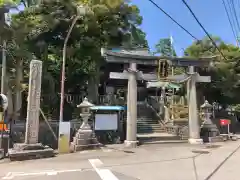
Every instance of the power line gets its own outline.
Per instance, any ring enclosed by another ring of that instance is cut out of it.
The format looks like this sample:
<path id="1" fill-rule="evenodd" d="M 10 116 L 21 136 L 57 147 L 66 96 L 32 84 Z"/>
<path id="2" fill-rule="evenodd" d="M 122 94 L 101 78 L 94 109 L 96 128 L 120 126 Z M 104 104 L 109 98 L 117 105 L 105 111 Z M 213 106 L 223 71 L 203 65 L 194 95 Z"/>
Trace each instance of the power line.
<path id="1" fill-rule="evenodd" d="M 235 17 L 234 19 L 234 14 L 233 9 L 231 5 L 231 1 L 230 3 L 231 0 L 226 0 L 226 3 L 224 4 L 227 4 L 229 11 L 229 16 L 231 16 L 230 20 L 231 18 L 232 20 L 233 28 L 234 28 L 236 36 L 237 36 L 237 35 L 239 31 L 239 29 L 238 29 L 236 24 L 237 24 L 235 20 L 237 18 Z"/>
<path id="2" fill-rule="evenodd" d="M 225 11 L 227 15 L 229 23 L 230 23 L 230 25 L 234 38 L 236 38 L 237 44 L 238 42 L 238 41 L 236 33 L 234 31 L 233 25 L 230 18 L 226 5 L 225 1 L 223 0 L 222 1 L 222 2 L 224 6 Z"/>
<path id="3" fill-rule="evenodd" d="M 185 28 L 180 24 L 172 17 L 164 10 L 152 0 L 147 0 L 150 2 L 161 11 L 167 16 L 176 24 L 188 34 L 194 39 L 198 41 L 199 41 L 198 38 L 197 38 Z"/>
<path id="4" fill-rule="evenodd" d="M 234 28 L 236 34 L 236 36 L 239 30 L 237 27 L 234 16 L 233 9 L 232 9 L 230 0 L 227 0 L 227 3 L 224 3 L 228 5 L 229 13 L 230 16 L 231 14 L 231 18 L 229 19 L 232 19 L 233 28 Z"/>
<path id="5" fill-rule="evenodd" d="M 210 35 L 198 19 L 195 14 L 190 7 L 186 2 L 187 1 L 183 0 L 182 1 L 184 4 L 188 9 L 194 18 L 203 30 L 208 37 L 212 42 L 215 47 L 219 52 L 223 58 L 227 61 L 227 59 L 222 52 L 218 47 L 217 45 Z"/>
<path id="6" fill-rule="evenodd" d="M 234 4 L 233 0 L 230 0 L 230 2 L 232 6 L 233 12 L 236 22 L 238 28 L 238 32 L 240 30 L 240 26 L 239 21 L 237 16 L 236 9 L 234 6 Z"/>
<path id="7" fill-rule="evenodd" d="M 237 4 L 238 2 L 238 9 L 240 9 L 240 0 L 238 0 Z M 240 16 L 240 13 L 239 14 Z"/>

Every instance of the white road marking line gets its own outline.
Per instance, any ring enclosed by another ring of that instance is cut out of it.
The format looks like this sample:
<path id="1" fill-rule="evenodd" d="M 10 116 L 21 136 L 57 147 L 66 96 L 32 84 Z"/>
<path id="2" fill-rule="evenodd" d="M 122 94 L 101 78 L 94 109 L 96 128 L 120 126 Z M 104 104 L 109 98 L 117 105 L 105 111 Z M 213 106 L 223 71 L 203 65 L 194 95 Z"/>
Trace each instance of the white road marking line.
<path id="1" fill-rule="evenodd" d="M 91 153 L 92 152 L 96 152 L 96 150 L 84 150 L 86 151 L 81 151 L 80 154 Z"/>
<path id="2" fill-rule="evenodd" d="M 11 172 L 10 172 L 6 174 L 7 175 L 2 178 L 3 179 L 12 179 L 13 177 Z"/>
<path id="3" fill-rule="evenodd" d="M 16 177 L 27 176 L 31 176 L 46 175 L 50 176 L 51 175 L 56 175 L 60 173 L 76 172 L 79 172 L 83 170 L 81 169 L 72 169 L 68 170 L 50 170 L 35 172 L 27 172 L 29 173 L 23 172 L 10 172 L 6 174 L 7 175 L 2 178 L 3 179 L 12 179 Z"/>
<path id="4" fill-rule="evenodd" d="M 47 172 L 47 175 L 52 176 L 53 175 L 57 175 L 59 173 L 57 172 Z"/>
<path id="5" fill-rule="evenodd" d="M 103 165 L 102 161 L 101 161 L 98 159 L 89 159 L 89 161 L 93 168 L 95 170 L 102 180 L 119 180 L 110 170 L 105 168 L 106 169 L 101 168 Z"/>

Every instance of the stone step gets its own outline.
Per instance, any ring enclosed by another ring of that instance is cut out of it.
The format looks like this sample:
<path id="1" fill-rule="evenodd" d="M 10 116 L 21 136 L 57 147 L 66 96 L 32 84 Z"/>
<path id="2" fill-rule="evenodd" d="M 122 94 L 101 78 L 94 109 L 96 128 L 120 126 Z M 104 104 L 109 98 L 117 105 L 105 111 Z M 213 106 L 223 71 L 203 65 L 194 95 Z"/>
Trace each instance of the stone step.
<path id="1" fill-rule="evenodd" d="M 157 124 L 155 125 L 159 124 L 159 121 L 155 120 L 151 120 L 147 121 L 146 119 L 146 121 L 140 120 L 142 121 L 137 121 L 137 124 Z M 128 121 L 126 120 L 125 120 L 126 122 Z"/>
<path id="2" fill-rule="evenodd" d="M 156 122 L 151 121 L 147 121 L 143 122 L 145 121 L 141 121 L 136 123 L 139 125 L 154 125 L 152 126 L 156 125 L 160 125 L 159 122 L 155 121 Z"/>
<path id="3" fill-rule="evenodd" d="M 162 127 L 161 124 L 154 122 L 139 122 L 138 121 L 137 126 L 151 126 L 158 127 Z"/>
<path id="4" fill-rule="evenodd" d="M 146 121 L 140 120 L 142 121 L 137 121 L 138 124 L 158 124 L 158 121 L 154 120 L 155 121 L 151 120 L 148 120 L 150 121 L 144 120 Z"/>
<path id="5" fill-rule="evenodd" d="M 137 137 L 140 143 L 152 142 L 163 141 L 178 141 L 182 139 L 179 136 L 173 135 L 166 133 L 139 133 L 141 134 L 137 134 Z"/>
<path id="6" fill-rule="evenodd" d="M 137 133 L 141 134 L 144 133 L 165 133 L 165 131 L 160 129 L 159 130 L 147 129 L 137 129 Z"/>
<path id="7" fill-rule="evenodd" d="M 158 122 L 158 120 L 151 118 L 139 118 L 138 117 L 137 122 Z"/>
<path id="8" fill-rule="evenodd" d="M 149 128 L 158 129 L 162 129 L 167 130 L 159 124 L 147 124 L 145 125 L 137 125 L 138 128 Z"/>
<path id="9" fill-rule="evenodd" d="M 181 140 L 166 140 L 154 141 L 156 140 L 150 141 L 142 141 L 138 144 L 141 144 L 139 145 L 144 144 L 142 145 L 147 144 L 145 145 L 150 144 L 173 144 L 184 143 L 188 143 L 188 139 L 185 140 L 185 139 Z"/>
<path id="10" fill-rule="evenodd" d="M 160 126 L 154 126 L 148 125 L 150 126 L 137 126 L 137 128 L 146 129 L 160 129 L 165 131 L 166 133 L 166 129 Z M 170 133 L 169 132 L 169 134 L 170 134 Z"/>
<path id="11" fill-rule="evenodd" d="M 83 145 L 77 145 L 72 142 L 71 143 L 70 148 L 70 152 L 74 152 L 88 150 L 95 149 L 99 149 L 104 146 L 100 143 L 93 144 Z"/>
<path id="12" fill-rule="evenodd" d="M 166 129 L 161 127 L 153 126 L 137 126 L 138 129 L 143 129 L 150 130 L 148 129 L 153 130 L 160 130 L 166 132 Z M 169 132 L 169 134 L 170 134 L 170 133 Z"/>

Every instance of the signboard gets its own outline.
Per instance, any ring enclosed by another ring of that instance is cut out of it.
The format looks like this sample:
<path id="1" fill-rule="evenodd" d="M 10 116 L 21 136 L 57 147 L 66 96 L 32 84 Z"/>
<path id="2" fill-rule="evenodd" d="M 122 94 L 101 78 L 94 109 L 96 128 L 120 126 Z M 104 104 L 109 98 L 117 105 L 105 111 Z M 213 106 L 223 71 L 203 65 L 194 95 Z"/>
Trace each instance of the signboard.
<path id="1" fill-rule="evenodd" d="M 231 120 L 227 119 L 220 119 L 220 124 L 221 126 L 225 126 L 231 124 Z"/>
<path id="2" fill-rule="evenodd" d="M 117 130 L 118 128 L 118 114 L 96 114 L 95 117 L 95 130 Z"/>
<path id="3" fill-rule="evenodd" d="M 59 127 L 59 141 L 58 145 L 59 143 L 58 149 L 59 153 L 69 153 L 70 149 L 70 129 L 71 125 L 70 122 L 60 122 Z"/>

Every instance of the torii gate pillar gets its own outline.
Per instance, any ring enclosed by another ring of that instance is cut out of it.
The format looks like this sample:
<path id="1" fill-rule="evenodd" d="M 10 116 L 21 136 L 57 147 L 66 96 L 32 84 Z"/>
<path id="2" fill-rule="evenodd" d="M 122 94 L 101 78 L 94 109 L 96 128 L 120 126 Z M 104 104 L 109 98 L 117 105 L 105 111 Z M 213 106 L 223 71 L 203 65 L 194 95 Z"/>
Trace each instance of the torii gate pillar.
<path id="1" fill-rule="evenodd" d="M 211 82 L 211 77 L 209 76 L 199 76 L 199 74 L 195 72 L 194 67 L 195 66 L 190 66 L 189 69 L 189 74 L 192 76 L 188 82 L 188 88 L 187 86 L 188 91 L 188 95 L 189 113 L 189 138 L 188 140 L 190 144 L 202 144 L 203 142 L 203 141 L 200 137 L 200 125 L 199 116 L 197 108 L 197 102 L 196 87 L 196 83 L 199 82 Z"/>

